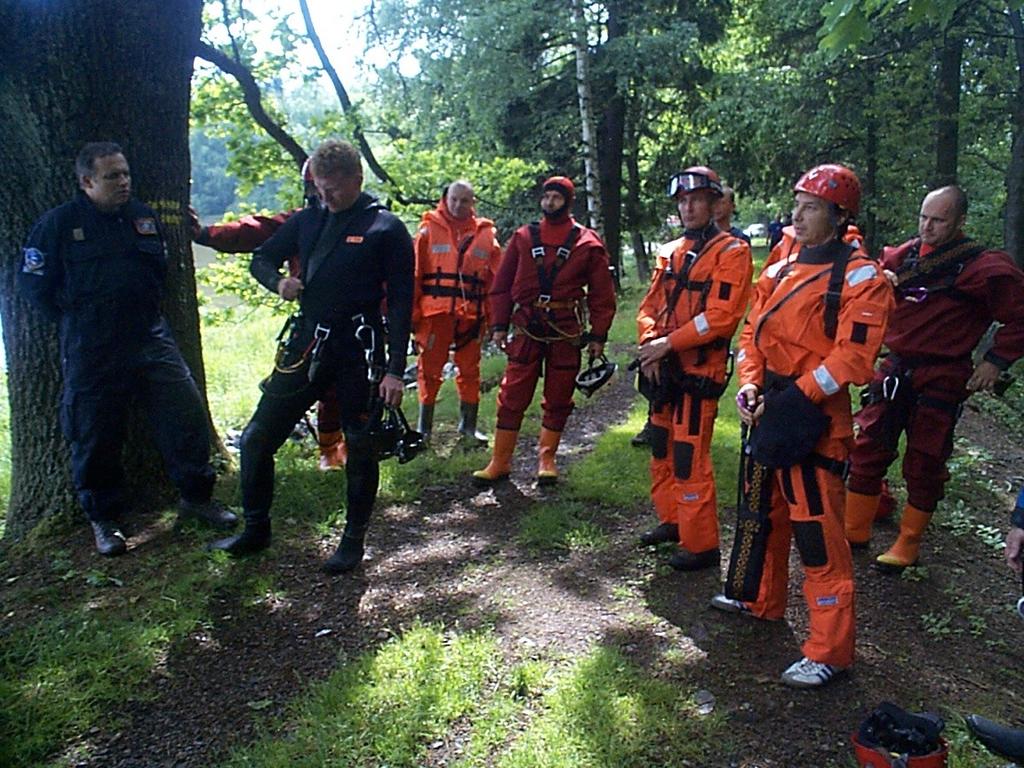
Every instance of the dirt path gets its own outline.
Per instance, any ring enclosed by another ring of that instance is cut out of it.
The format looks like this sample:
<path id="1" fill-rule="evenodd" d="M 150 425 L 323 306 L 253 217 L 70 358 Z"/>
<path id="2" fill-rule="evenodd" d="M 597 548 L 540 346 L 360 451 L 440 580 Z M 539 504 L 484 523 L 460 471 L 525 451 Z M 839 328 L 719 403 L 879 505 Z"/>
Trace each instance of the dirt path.
<path id="1" fill-rule="evenodd" d="M 424 488 L 421 501 L 382 510 L 372 528 L 368 559 L 361 571 L 347 578 L 328 578 L 318 570 L 325 553 L 307 541 L 281 545 L 263 563 L 278 592 L 259 606 L 242 605 L 234 594 L 216 595 L 210 613 L 216 621 L 174 648 L 154 678 L 152 700 L 129 702 L 113 718 L 128 723 L 119 733 L 96 729 L 83 737 L 92 754 L 81 766 L 203 766 L 222 758 L 232 745 L 243 743 L 311 682 L 327 676 L 340 658 L 354 657 L 419 620 L 461 627 L 494 626 L 508 661 L 534 657 L 569 659 L 601 643 L 617 646 L 627 657 L 665 680 L 702 692 L 729 721 L 730 740 L 708 765 L 801 768 L 847 764 L 848 736 L 866 711 L 883 699 L 935 709 L 948 716 L 972 707 L 1009 720 L 1024 714 L 1024 700 L 1010 688 L 1021 666 L 1020 625 L 1011 608 L 1018 595 L 996 552 L 977 538 L 933 529 L 926 548 L 927 571 L 914 581 L 883 576 L 869 567 L 869 554 L 857 555 L 859 660 L 855 671 L 822 691 L 796 693 L 778 683 L 779 672 L 798 656 L 807 620 L 798 578 L 794 577 L 786 622 L 766 623 L 709 611 L 707 601 L 720 587 L 719 573 L 677 574 L 664 566 L 665 554 L 639 550 L 635 535 L 653 521 L 641 499 L 634 510 L 610 511 L 603 522 L 610 544 L 602 553 L 530 554 L 515 543 L 518 516 L 543 496 L 533 484 L 535 443 L 526 438 L 518 449 L 512 484 L 480 492 L 467 481 Z M 577 411 L 565 436 L 565 456 L 580 457 L 601 431 L 626 413 L 634 395 L 626 376 L 619 376 L 592 406 Z M 1003 483 L 1018 483 L 1023 451 L 996 426 L 969 409 L 959 432 L 997 456 L 987 467 Z M 892 540 L 894 529 L 884 526 L 876 535 L 872 556 Z M 1004 527 L 1003 512 L 989 524 Z"/>

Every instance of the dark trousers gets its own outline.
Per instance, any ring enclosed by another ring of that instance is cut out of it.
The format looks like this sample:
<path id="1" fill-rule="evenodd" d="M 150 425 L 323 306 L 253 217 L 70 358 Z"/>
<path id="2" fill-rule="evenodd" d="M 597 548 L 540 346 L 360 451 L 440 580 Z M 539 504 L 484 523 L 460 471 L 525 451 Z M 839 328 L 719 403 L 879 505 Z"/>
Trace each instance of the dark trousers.
<path id="1" fill-rule="evenodd" d="M 954 432 L 959 414 L 959 406 L 967 397 L 966 384 L 971 367 L 959 365 L 919 367 L 901 386 L 907 387 L 905 397 L 893 401 L 883 400 L 864 407 L 855 417 L 859 430 L 850 458 L 850 466 L 847 487 L 852 491 L 866 495 L 878 495 L 889 465 L 898 457 L 900 433 L 907 433 L 902 468 L 907 487 L 909 504 L 922 511 L 933 512 L 944 495 L 944 487 L 950 476 L 947 467 L 954 445 Z M 877 391 L 893 367 L 884 362 L 876 373 L 871 386 Z"/>
<path id="2" fill-rule="evenodd" d="M 172 339 L 162 336 L 149 341 L 133 354 L 121 354 L 113 361 L 103 357 L 70 357 L 65 360 L 65 390 L 62 397 L 60 418 L 62 429 L 70 444 L 72 479 L 82 506 L 89 519 L 94 521 L 114 518 L 122 507 L 123 479 L 122 455 L 129 404 L 138 402 L 146 412 L 153 439 L 164 460 L 168 474 L 184 499 L 195 502 L 208 501 L 216 476 L 209 462 L 209 429 L 201 397 L 189 370 Z"/>
<path id="3" fill-rule="evenodd" d="M 352 347 L 324 357 L 313 383 L 308 380 L 308 364 L 291 373 L 274 372 L 261 385 L 264 393 L 250 422 L 243 433 L 241 443 L 241 486 L 243 509 L 250 513 L 269 513 L 273 499 L 274 481 L 274 455 L 306 411 L 333 385 L 336 391 L 341 423 L 349 442 L 349 454 L 346 466 L 347 530 L 359 536 L 366 531 L 379 483 L 379 464 L 374 454 L 364 446 L 364 441 L 351 439 L 350 434 L 361 429 L 367 422 L 370 403 L 370 386 L 361 350 L 356 349 L 353 341 Z"/>

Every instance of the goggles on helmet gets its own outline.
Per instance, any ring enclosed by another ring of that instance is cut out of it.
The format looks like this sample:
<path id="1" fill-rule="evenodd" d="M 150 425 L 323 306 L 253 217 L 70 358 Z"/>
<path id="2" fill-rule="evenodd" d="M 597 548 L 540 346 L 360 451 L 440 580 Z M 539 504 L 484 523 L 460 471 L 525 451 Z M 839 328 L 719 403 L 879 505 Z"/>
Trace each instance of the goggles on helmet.
<path id="1" fill-rule="evenodd" d="M 708 189 L 717 195 L 723 195 L 721 183 L 702 173 L 684 171 L 676 174 L 669 181 L 667 191 L 668 196 L 673 198 L 680 192 L 688 193 L 702 189 Z"/>

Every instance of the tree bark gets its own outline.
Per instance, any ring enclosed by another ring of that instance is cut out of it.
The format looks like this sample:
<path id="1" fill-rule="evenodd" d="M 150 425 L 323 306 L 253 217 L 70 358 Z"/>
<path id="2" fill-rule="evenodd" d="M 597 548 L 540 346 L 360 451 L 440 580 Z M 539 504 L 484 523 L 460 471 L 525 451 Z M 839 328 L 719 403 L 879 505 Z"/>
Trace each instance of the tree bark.
<path id="1" fill-rule="evenodd" d="M 1017 265 L 1024 267 L 1024 23 L 1019 10 L 1010 10 L 1008 14 L 1008 21 L 1013 37 L 1013 43 L 1017 65 L 1017 80 L 1011 104 L 1011 152 L 1005 178 L 1007 196 L 1004 221 L 1004 246 Z"/>
<path id="2" fill-rule="evenodd" d="M 616 288 L 621 290 L 621 276 L 623 271 L 621 238 L 622 224 L 622 195 L 624 140 L 626 117 L 626 99 L 620 92 L 615 78 L 606 75 L 599 79 L 598 86 L 602 92 L 603 116 L 599 124 L 598 150 L 601 214 L 604 238 L 614 270 Z M 608 3 L 607 39 L 609 44 L 626 33 L 626 28 L 621 6 L 617 3 Z"/>
<path id="3" fill-rule="evenodd" d="M 90 140 L 115 140 L 123 146 L 132 169 L 135 194 L 157 210 L 166 231 L 169 259 L 164 311 L 201 390 L 205 390 L 193 261 L 183 213 L 189 198 L 188 116 L 193 55 L 200 33 L 202 0 L 134 0 L 65 0 L 59 3 L 0 0 L 0 52 L 0 158 L 8 178 L 0 190 L 0 258 L 4 267 L 0 285 L 0 311 L 9 376 L 12 474 L 6 536 L 20 536 L 47 516 L 69 514 L 77 509 L 69 479 L 67 450 L 56 421 L 61 383 L 55 329 L 14 293 L 14 273 L 20 266 L 21 246 L 31 225 L 48 209 L 68 200 L 76 190 L 72 161 L 81 145 Z M 135 427 L 125 450 L 129 497 L 142 506 L 170 499 L 170 490 L 150 442 Z"/>
<path id="4" fill-rule="evenodd" d="M 626 195 L 624 209 L 624 225 L 630 232 L 638 279 L 642 287 L 650 280 L 651 272 L 646 245 L 644 240 L 640 198 L 639 149 L 639 129 L 637 117 L 639 111 L 636 107 L 636 95 L 624 132 L 624 155 L 626 170 Z"/>
<path id="5" fill-rule="evenodd" d="M 938 75 L 936 97 L 937 114 L 936 123 L 936 169 L 933 187 L 937 187 L 956 183 L 958 174 L 959 113 L 961 82 L 961 70 L 964 42 L 963 36 L 945 36 L 943 45 L 937 49 L 937 63 Z"/>

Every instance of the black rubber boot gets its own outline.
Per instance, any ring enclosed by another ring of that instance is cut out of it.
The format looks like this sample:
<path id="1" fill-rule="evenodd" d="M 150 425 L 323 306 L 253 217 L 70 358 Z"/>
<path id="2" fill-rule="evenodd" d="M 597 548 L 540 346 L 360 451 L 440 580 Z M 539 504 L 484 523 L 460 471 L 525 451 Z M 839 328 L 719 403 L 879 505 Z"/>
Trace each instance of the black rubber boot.
<path id="1" fill-rule="evenodd" d="M 222 550 L 233 556 L 242 556 L 260 551 L 268 547 L 271 541 L 271 526 L 269 514 L 265 511 L 246 511 L 242 512 L 245 522 L 245 527 L 240 534 L 214 541 L 206 547 L 210 550 Z"/>
<path id="2" fill-rule="evenodd" d="M 126 541 L 124 535 L 112 520 L 90 521 L 94 536 L 96 549 L 99 554 L 108 557 L 120 556 L 126 552 Z"/>
<path id="3" fill-rule="evenodd" d="M 681 571 L 695 571 L 718 566 L 720 562 L 720 549 L 715 549 L 694 553 L 680 547 L 669 559 L 669 564 L 673 569 Z"/>
<path id="4" fill-rule="evenodd" d="M 432 430 L 434 418 L 435 405 L 431 404 L 429 405 L 421 403 L 419 406 L 419 412 L 417 426 L 417 431 L 423 434 L 425 440 L 429 440 Z"/>
<path id="5" fill-rule="evenodd" d="M 965 718 L 966 723 L 971 733 L 991 752 L 1004 758 L 1018 762 L 1024 761 L 1024 730 L 1007 727 L 972 713 Z"/>
<path id="6" fill-rule="evenodd" d="M 336 551 L 323 565 L 323 570 L 330 574 L 340 574 L 350 572 L 361 564 L 364 554 L 365 533 L 361 535 L 352 534 L 347 531 L 343 534 Z"/>
<path id="7" fill-rule="evenodd" d="M 676 524 L 666 522 L 660 524 L 654 528 L 647 531 L 641 535 L 639 540 L 641 545 L 646 546 L 653 546 L 662 543 L 679 541 L 678 528 Z"/>
<path id="8" fill-rule="evenodd" d="M 216 528 L 225 529 L 233 528 L 238 523 L 238 517 L 223 504 L 217 500 L 211 499 L 204 502 L 193 502 L 183 499 L 179 503 L 179 518 L 184 519 L 195 519 L 206 523 Z"/>
<path id="9" fill-rule="evenodd" d="M 641 431 L 634 436 L 630 441 L 632 446 L 637 447 L 641 447 L 650 446 L 650 427 L 651 425 L 649 419 L 648 419 Z"/>
<path id="10" fill-rule="evenodd" d="M 457 428 L 462 438 L 462 441 L 472 447 L 486 447 L 488 440 L 487 436 L 477 430 L 479 403 L 474 403 L 460 402 L 460 420 Z"/>

